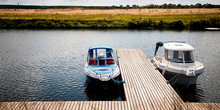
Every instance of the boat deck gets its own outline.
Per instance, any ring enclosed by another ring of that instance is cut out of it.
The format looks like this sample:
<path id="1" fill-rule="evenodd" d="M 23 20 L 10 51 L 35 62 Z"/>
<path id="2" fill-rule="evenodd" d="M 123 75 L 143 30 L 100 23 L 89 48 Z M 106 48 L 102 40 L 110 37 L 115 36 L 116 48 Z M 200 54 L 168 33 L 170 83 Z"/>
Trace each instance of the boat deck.
<path id="1" fill-rule="evenodd" d="M 155 69 L 155 68 L 145 54 L 141 50 L 137 49 L 117 49 L 117 53 L 119 64 L 120 72 L 121 70 L 122 79 L 127 82 L 123 85 L 125 93 L 126 101 L 59 101 L 43 102 L 39 101 L 29 102 L 0 102 L 0 110 L 20 110 L 24 109 L 29 110 L 73 110 L 77 109 L 82 110 L 149 110 L 179 110 L 209 110 L 211 109 L 216 110 L 220 109 L 220 103 L 192 103 L 184 102 L 170 85 L 166 83 L 166 81 L 159 71 Z"/>

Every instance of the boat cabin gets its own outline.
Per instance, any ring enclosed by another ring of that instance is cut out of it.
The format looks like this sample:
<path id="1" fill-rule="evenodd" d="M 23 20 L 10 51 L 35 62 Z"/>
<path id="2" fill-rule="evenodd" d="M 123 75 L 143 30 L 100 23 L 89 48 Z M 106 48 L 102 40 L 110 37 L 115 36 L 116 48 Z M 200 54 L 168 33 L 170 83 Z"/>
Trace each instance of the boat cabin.
<path id="1" fill-rule="evenodd" d="M 115 64 L 113 57 L 113 51 L 111 47 L 105 46 L 92 46 L 94 47 L 90 47 L 89 50 L 87 59 L 88 63 L 88 65 L 95 65 L 102 66 Z"/>
<path id="2" fill-rule="evenodd" d="M 155 55 L 153 56 L 156 56 L 157 51 L 159 47 L 163 46 L 164 50 L 164 56 L 165 60 L 170 61 L 168 62 L 181 63 L 194 63 L 194 59 L 193 52 L 194 48 L 190 45 L 184 42 L 176 41 L 170 41 L 166 42 L 159 42 L 156 44 Z"/>

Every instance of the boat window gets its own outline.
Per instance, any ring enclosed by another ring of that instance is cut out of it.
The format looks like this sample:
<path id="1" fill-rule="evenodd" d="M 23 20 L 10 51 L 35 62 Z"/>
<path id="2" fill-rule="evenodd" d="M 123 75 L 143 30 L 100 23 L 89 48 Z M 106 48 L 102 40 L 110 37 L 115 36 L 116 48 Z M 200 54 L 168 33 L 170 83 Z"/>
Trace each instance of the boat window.
<path id="1" fill-rule="evenodd" d="M 88 59 L 95 59 L 96 58 L 96 54 L 95 49 L 89 51 Z"/>
<path id="2" fill-rule="evenodd" d="M 191 51 L 183 51 L 185 63 L 193 63 L 194 61 L 193 52 Z"/>
<path id="3" fill-rule="evenodd" d="M 97 49 L 97 57 L 98 59 L 102 59 L 106 58 L 106 49 Z"/>
<path id="4" fill-rule="evenodd" d="M 182 51 L 178 51 L 168 50 L 167 59 L 169 61 L 179 63 L 183 63 L 183 56 Z"/>
<path id="5" fill-rule="evenodd" d="M 106 53 L 108 59 L 112 59 L 113 57 L 113 50 L 109 49 L 106 49 L 107 52 Z"/>
<path id="6" fill-rule="evenodd" d="M 169 50 L 165 49 L 164 56 L 167 61 L 168 59 L 168 51 Z"/>

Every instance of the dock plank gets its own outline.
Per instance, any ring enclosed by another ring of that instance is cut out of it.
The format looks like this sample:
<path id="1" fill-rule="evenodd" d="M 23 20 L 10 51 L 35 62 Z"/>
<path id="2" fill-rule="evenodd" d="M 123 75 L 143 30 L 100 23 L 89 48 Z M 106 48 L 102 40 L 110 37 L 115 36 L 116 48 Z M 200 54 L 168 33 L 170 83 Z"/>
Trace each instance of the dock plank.
<path id="1" fill-rule="evenodd" d="M 142 61 L 140 54 L 137 50 L 132 50 L 122 49 L 124 50 L 119 50 L 117 51 L 118 53 L 120 57 L 119 60 L 119 64 L 120 64 L 124 61 L 125 63 L 124 65 L 130 66 L 124 69 L 132 71 L 129 73 L 131 74 L 127 74 L 128 77 L 125 77 L 125 80 L 131 81 L 129 78 L 131 78 L 134 85 L 138 87 L 138 91 L 147 91 L 146 93 L 150 96 L 147 98 L 151 100 L 147 102 L 150 104 L 147 105 L 151 105 L 151 108 L 149 109 L 161 109 L 157 107 L 159 107 L 162 105 L 163 108 L 168 109 L 168 106 L 165 106 L 164 102 L 162 102 L 167 95 L 169 95 L 170 94 L 165 94 L 157 93 L 157 91 L 161 91 L 158 87 L 162 87 L 161 85 L 157 86 L 150 86 L 154 84 L 156 82 L 151 80 L 153 76 L 155 73 L 147 75 L 146 75 L 147 73 L 143 71 L 145 70 L 146 72 L 145 68 L 149 68 L 146 65 L 140 69 L 144 62 L 147 62 L 143 60 Z M 140 96 L 138 97 L 145 97 L 146 95 L 141 94 L 137 92 Z M 140 83 L 138 82 L 143 82 L 141 83 L 146 85 L 148 86 L 141 85 L 144 87 L 140 87 Z M 134 95 L 133 97 L 136 97 L 137 95 L 132 94 L 129 94 L 130 98 L 133 95 Z M 136 102 L 140 102 L 140 99 L 136 99 L 138 98 L 131 100 L 136 100 Z M 125 59 L 122 59 L 122 56 L 124 55 L 126 55 L 126 57 L 123 57 Z M 166 90 L 164 87 L 162 91 Z M 124 53 L 122 52 L 118 52 L 119 51 L 124 51 Z M 121 70 L 124 67 L 120 67 Z M 137 103 L 134 104 L 138 105 Z M 122 74 L 124 74 L 123 71 Z M 145 79 L 142 78 L 145 77 Z M 135 80 L 138 79 L 138 81 Z M 131 88 L 128 89 L 131 90 Z M 159 74 L 161 73 L 156 73 Z M 156 78 L 158 78 L 157 76 Z M 159 82 L 158 84 L 160 84 Z M 151 103 L 149 103 L 150 101 Z M 170 105 L 169 107 L 171 107 Z M 147 109 L 146 107 L 145 109 Z M 140 80 L 141 79 L 143 80 Z"/>
<path id="2" fill-rule="evenodd" d="M 128 60 L 131 58 L 127 59 L 120 59 L 123 61 L 120 63 L 124 62 L 125 62 L 126 67 L 126 68 L 123 69 L 128 70 L 127 73 L 128 71 L 130 75 L 126 75 L 131 77 L 126 77 L 128 78 L 123 80 L 129 80 L 125 82 L 133 82 L 135 83 L 131 83 L 131 87 L 132 85 L 135 91 L 135 96 L 133 97 L 137 97 L 139 98 L 135 100 L 139 100 L 137 102 L 140 107 L 141 105 L 142 108 L 139 107 L 138 109 L 143 109 L 143 105 L 144 107 L 145 105 L 145 103 L 143 103 L 142 99 L 146 97 L 141 97 L 140 94 L 145 94 L 141 91 L 143 90 L 138 88 L 140 88 L 140 83 L 137 82 L 139 82 L 137 77 L 137 79 L 133 79 L 135 78 L 137 74 L 134 74 L 137 72 L 131 69 L 132 68 L 128 65 L 132 66 L 133 65 L 130 65 L 131 64 L 127 65 L 130 61 Z M 120 53 L 123 54 L 129 54 L 127 53 Z M 124 61 L 129 61 L 129 62 L 126 62 Z M 133 98 L 132 100 L 134 100 Z"/>

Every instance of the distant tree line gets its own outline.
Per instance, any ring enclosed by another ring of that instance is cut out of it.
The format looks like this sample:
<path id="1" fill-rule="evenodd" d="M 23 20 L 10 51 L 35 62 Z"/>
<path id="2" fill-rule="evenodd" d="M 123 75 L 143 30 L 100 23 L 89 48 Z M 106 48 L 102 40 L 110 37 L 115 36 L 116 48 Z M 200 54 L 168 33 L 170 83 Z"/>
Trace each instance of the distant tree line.
<path id="1" fill-rule="evenodd" d="M 189 5 L 185 5 L 177 4 L 178 5 L 174 4 L 169 3 L 171 4 L 166 4 L 166 3 L 162 5 L 149 4 L 151 5 L 142 6 L 145 8 L 164 8 L 168 9 L 179 8 L 220 8 L 220 5 L 215 5 L 207 3 L 206 4 L 202 4 L 198 3 L 194 5 L 193 4 Z"/>
<path id="2" fill-rule="evenodd" d="M 74 8 L 78 8 L 93 9 L 112 9 L 116 7 L 111 6 L 45 6 L 31 5 L 0 5 L 0 9 L 59 9 Z"/>
<path id="3" fill-rule="evenodd" d="M 208 4 L 210 3 L 202 4 L 198 3 L 193 5 L 194 4 L 189 5 L 173 4 L 166 4 L 166 3 L 162 5 L 148 4 L 150 5 L 140 6 L 136 5 L 128 6 L 130 5 L 122 6 L 123 5 L 118 6 L 112 5 L 114 6 L 46 6 L 30 5 L 0 5 L 0 9 L 59 9 L 72 8 L 76 8 L 93 9 L 120 9 L 137 8 L 162 8 L 166 9 L 183 8 L 220 8 L 220 5 Z"/>

